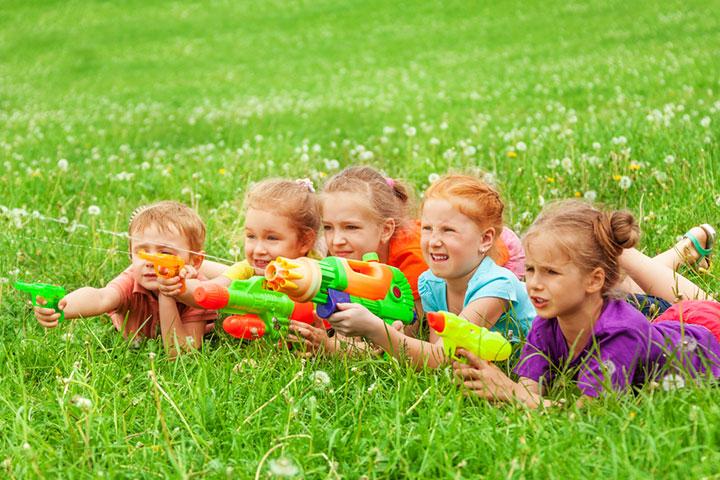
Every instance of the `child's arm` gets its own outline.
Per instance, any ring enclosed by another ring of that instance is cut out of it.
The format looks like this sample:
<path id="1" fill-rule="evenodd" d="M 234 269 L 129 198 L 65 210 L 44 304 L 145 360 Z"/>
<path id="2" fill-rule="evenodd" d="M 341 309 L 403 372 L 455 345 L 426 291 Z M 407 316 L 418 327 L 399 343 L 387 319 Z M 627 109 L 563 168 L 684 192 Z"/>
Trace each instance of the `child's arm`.
<path id="1" fill-rule="evenodd" d="M 168 354 L 172 358 L 176 357 L 178 353 L 189 350 L 201 347 L 205 328 L 205 322 L 196 322 L 182 323 L 175 299 L 161 294 L 158 297 L 161 332 L 163 343 Z"/>
<path id="2" fill-rule="evenodd" d="M 59 301 L 58 308 L 65 312 L 65 318 L 67 319 L 92 317 L 111 312 L 120 306 L 122 299 L 121 293 L 117 289 L 109 287 L 100 288 L 84 287 L 70 293 Z M 39 306 L 34 308 L 36 318 L 41 325 L 47 328 L 53 328 L 57 326 L 60 313 L 48 308 Z M 39 295 L 37 299 L 39 304 L 43 305 L 47 302 Z"/>
<path id="3" fill-rule="evenodd" d="M 347 303 L 338 305 L 339 311 L 328 319 L 338 333 L 348 336 L 362 336 L 368 339 L 396 358 L 406 356 L 410 358 L 414 366 L 421 368 L 426 365 L 431 368 L 436 368 L 446 361 L 442 346 L 409 337 L 397 329 L 388 325 L 381 319 L 374 315 L 366 308 L 357 304 Z"/>
<path id="4" fill-rule="evenodd" d="M 204 259 L 200 267 L 199 273 L 209 279 L 213 279 L 220 276 L 228 270 L 228 266 L 220 263 Z"/>
<path id="5" fill-rule="evenodd" d="M 483 297 L 471 302 L 460 312 L 460 316 L 479 326 L 491 329 L 507 309 L 508 302 L 506 300 L 494 297 Z M 430 329 L 429 341 L 433 343 L 437 343 L 439 338 L 435 331 Z"/>
<path id="6" fill-rule="evenodd" d="M 511 379 L 493 363 L 485 361 L 462 349 L 458 349 L 456 353 L 468 359 L 469 363 L 453 362 L 454 374 L 463 382 L 464 386 L 478 396 L 493 401 L 511 402 L 515 401 L 531 408 L 536 408 L 540 406 L 551 406 L 553 402 L 542 398 L 539 383 L 529 378 L 521 377 L 519 381 L 515 382 Z"/>

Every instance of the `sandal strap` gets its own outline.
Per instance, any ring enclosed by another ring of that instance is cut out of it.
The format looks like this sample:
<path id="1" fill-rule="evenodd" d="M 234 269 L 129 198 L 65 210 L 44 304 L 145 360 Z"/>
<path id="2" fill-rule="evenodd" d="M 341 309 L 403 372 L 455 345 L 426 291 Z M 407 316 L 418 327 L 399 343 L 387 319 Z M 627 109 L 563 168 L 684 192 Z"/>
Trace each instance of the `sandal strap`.
<path id="1" fill-rule="evenodd" d="M 702 247 L 699 241 L 695 235 L 689 231 L 683 236 L 689 239 L 700 256 L 699 261 L 706 257 L 712 253 L 712 248 L 707 249 Z"/>

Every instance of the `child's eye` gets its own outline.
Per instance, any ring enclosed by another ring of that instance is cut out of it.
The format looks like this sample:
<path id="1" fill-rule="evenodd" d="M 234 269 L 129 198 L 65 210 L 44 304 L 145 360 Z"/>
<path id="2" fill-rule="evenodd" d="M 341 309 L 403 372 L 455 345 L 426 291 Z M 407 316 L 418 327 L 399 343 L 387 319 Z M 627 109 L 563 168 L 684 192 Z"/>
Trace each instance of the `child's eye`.
<path id="1" fill-rule="evenodd" d="M 251 233 L 246 233 L 246 238 L 251 239 L 255 239 L 255 235 Z"/>
<path id="2" fill-rule="evenodd" d="M 451 233 L 455 232 L 455 230 L 454 228 L 446 227 L 444 229 L 443 227 L 443 232 L 447 232 Z"/>
<path id="3" fill-rule="evenodd" d="M 534 269 L 536 268 L 532 267 L 526 265 L 526 272 L 531 273 L 532 273 L 536 270 Z"/>
<path id="4" fill-rule="evenodd" d="M 346 229 L 351 230 L 357 230 L 361 229 L 361 227 L 357 225 L 348 225 L 347 224 Z"/>
<path id="5" fill-rule="evenodd" d="M 421 228 L 422 231 L 428 232 L 432 231 L 432 228 L 430 226 L 424 225 Z"/>
<path id="6" fill-rule="evenodd" d="M 325 231 L 330 231 L 332 230 L 332 226 L 330 225 L 324 225 L 323 228 Z"/>
<path id="7" fill-rule="evenodd" d="M 276 236 L 272 235 L 271 235 L 266 238 L 271 241 L 276 241 L 280 240 L 280 238 Z"/>
<path id="8" fill-rule="evenodd" d="M 553 275 L 558 275 L 561 273 L 557 271 L 552 269 L 549 269 L 548 272 L 548 274 Z"/>

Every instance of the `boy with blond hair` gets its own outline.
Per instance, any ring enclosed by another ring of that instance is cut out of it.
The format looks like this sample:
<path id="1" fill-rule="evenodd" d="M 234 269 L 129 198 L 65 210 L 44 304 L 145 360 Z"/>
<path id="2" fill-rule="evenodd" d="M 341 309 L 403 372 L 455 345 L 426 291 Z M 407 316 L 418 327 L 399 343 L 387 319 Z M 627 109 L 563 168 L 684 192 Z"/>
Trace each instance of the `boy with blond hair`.
<path id="1" fill-rule="evenodd" d="M 203 247 L 205 239 L 205 225 L 195 211 L 183 204 L 172 201 L 164 201 L 141 207 L 133 213 L 129 227 L 131 265 L 103 288 L 83 287 L 68 294 L 59 303 L 59 309 L 64 311 L 66 319 L 91 317 L 108 313 L 115 327 L 126 337 L 141 336 L 151 338 L 157 337 L 159 328 L 166 349 L 172 357 L 180 351 L 200 347 L 204 333 L 212 327 L 217 317 L 217 312 L 189 307 L 176 302 L 174 298 L 160 293 L 157 276 L 152 263 L 139 257 L 139 252 L 170 254 L 178 256 L 188 265 L 194 267 L 190 271 L 197 271 L 203 260 Z M 60 313 L 48 308 L 35 307 L 35 315 L 39 323 L 46 328 L 57 327 Z M 44 304 L 44 299 L 39 298 L 39 303 Z"/>

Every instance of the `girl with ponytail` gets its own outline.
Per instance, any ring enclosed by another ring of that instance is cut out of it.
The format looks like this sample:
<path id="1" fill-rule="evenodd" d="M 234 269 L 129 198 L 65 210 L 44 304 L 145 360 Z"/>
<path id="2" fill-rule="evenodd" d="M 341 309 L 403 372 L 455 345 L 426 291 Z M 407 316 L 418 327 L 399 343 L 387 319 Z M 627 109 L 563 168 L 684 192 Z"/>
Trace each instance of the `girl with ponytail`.
<path id="1" fill-rule="evenodd" d="M 465 352 L 470 364 L 454 363 L 455 372 L 474 393 L 487 399 L 515 401 L 534 407 L 548 402 L 542 398 L 543 391 L 552 384 L 559 372 L 567 371 L 576 381 L 579 389 L 585 396 L 596 397 L 607 391 L 621 392 L 667 376 L 720 377 L 720 305 L 690 281 L 678 276 L 672 268 L 648 257 L 633 248 L 639 239 L 639 228 L 629 212 L 604 212 L 580 201 L 562 201 L 546 209 L 530 228 L 524 239 L 526 254 L 526 287 L 537 313 L 515 371 L 520 380 L 516 383 L 496 367 Z M 678 298 L 702 298 L 695 301 L 682 300 L 652 322 L 624 299 L 624 293 L 618 296 L 615 289 L 622 286 L 634 288 L 631 293 L 655 295 L 674 303 Z M 631 274 L 633 281 L 621 283 L 622 270 Z"/>

